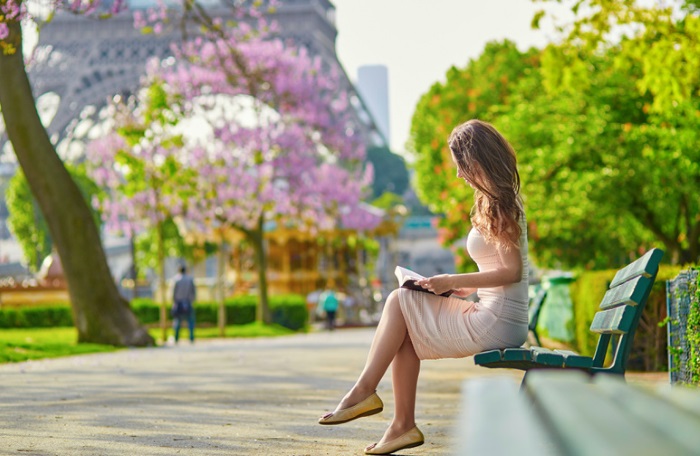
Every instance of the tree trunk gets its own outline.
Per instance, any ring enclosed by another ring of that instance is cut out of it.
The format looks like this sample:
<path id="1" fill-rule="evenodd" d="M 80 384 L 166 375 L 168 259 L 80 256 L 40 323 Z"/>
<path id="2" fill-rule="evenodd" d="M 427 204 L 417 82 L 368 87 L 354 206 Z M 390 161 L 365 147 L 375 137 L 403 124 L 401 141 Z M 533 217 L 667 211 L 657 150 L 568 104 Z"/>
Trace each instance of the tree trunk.
<path id="1" fill-rule="evenodd" d="M 13 43 L 17 51 L 12 54 L 0 54 L 0 102 L 8 136 L 12 144 L 19 163 L 47 222 L 51 235 L 60 257 L 68 287 L 79 342 L 88 342 L 127 346 L 153 345 L 153 340 L 144 328 L 140 325 L 125 299 L 121 297 L 109 270 L 99 234 L 89 207 L 55 151 L 39 118 L 22 56 L 21 27 L 17 22 L 7 22 L 11 33 L 5 41 Z"/>
<path id="2" fill-rule="evenodd" d="M 165 251 L 164 240 L 165 236 L 164 231 L 164 222 L 159 221 L 156 228 L 157 234 L 158 288 L 158 292 L 160 300 L 159 306 L 160 308 L 160 316 L 161 338 L 163 343 L 167 342 L 167 334 L 168 330 L 167 319 L 167 289 L 165 277 Z"/>
<path id="3" fill-rule="evenodd" d="M 219 337 L 225 337 L 226 317 L 225 299 L 226 291 L 226 246 L 223 231 L 221 228 L 220 236 L 220 240 L 218 256 L 217 274 L 218 308 L 218 321 Z"/>
<path id="4" fill-rule="evenodd" d="M 267 282 L 267 265 L 265 248 L 264 243 L 264 237 L 263 224 L 264 218 L 262 214 L 258 220 L 257 229 L 244 232 L 254 248 L 255 254 L 255 263 L 258 270 L 258 283 L 259 303 L 256 312 L 256 321 L 268 324 L 271 323 L 271 317 L 269 309 Z"/>

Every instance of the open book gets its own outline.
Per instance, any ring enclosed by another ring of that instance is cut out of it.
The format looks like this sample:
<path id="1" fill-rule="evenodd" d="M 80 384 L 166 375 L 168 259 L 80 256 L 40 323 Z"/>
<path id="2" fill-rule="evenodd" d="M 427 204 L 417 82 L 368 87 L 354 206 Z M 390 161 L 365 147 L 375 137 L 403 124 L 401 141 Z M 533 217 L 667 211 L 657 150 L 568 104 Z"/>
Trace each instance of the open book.
<path id="1" fill-rule="evenodd" d="M 424 279 L 425 277 L 413 271 L 403 267 L 397 266 L 395 270 L 395 274 L 398 280 L 400 287 L 423 292 L 434 294 L 436 294 L 416 284 L 416 280 Z M 453 292 L 453 290 L 449 290 L 439 295 L 445 297 L 450 296 Z"/>

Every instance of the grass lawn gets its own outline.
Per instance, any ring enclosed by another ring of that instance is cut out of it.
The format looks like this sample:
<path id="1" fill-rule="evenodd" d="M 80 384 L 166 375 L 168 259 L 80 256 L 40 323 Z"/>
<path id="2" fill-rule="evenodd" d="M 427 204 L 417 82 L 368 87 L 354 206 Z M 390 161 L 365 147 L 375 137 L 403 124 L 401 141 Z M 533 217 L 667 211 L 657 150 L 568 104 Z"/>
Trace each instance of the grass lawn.
<path id="1" fill-rule="evenodd" d="M 257 322 L 244 325 L 225 326 L 225 338 L 272 337 L 293 334 L 296 332 L 277 324 L 266 325 Z M 195 330 L 195 339 L 216 338 L 220 337 L 218 327 L 197 327 Z M 162 344 L 162 330 L 158 327 L 148 329 L 150 334 L 159 344 Z M 189 337 L 189 332 L 185 323 L 180 330 L 180 340 L 187 341 Z M 170 325 L 168 328 L 168 336 L 173 338 L 174 332 Z"/>
<path id="2" fill-rule="evenodd" d="M 77 344 L 77 330 L 73 327 L 57 327 L 55 328 L 0 329 L 0 363 L 15 362 L 97 352 L 114 351 L 118 349 L 109 345 L 91 344 Z"/>
<path id="3" fill-rule="evenodd" d="M 72 327 L 58 327 L 56 328 L 5 329 L 0 329 L 0 363 L 19 362 L 23 361 L 90 353 L 115 351 L 121 349 L 109 345 L 77 343 L 77 330 Z M 278 325 L 265 325 L 257 323 L 252 323 L 245 325 L 229 326 L 225 328 L 225 337 L 271 337 L 292 334 L 296 332 Z M 219 337 L 218 327 L 195 328 L 195 339 L 212 338 Z M 152 328 L 148 331 L 156 340 L 158 344 L 162 344 L 160 328 Z M 180 335 L 181 340 L 188 340 L 188 333 L 187 328 L 182 328 Z M 168 335 L 173 336 L 172 328 L 168 328 Z"/>

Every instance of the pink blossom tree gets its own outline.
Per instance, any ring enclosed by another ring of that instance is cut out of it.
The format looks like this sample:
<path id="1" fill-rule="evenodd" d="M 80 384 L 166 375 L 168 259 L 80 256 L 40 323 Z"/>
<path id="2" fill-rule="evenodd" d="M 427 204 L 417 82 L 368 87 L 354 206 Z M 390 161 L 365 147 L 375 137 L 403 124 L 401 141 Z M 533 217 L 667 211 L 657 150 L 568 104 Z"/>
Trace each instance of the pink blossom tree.
<path id="1" fill-rule="evenodd" d="M 106 18 L 125 9 L 124 0 L 113 0 L 106 9 L 100 0 L 0 0 L 0 103 L 6 132 L 33 194 L 44 216 L 61 259 L 68 286 L 79 342 L 88 342 L 136 346 L 153 344 L 153 339 L 139 323 L 127 303 L 119 293 L 108 266 L 97 227 L 91 218 L 89 206 L 70 177 L 41 123 L 27 75 L 23 53 L 22 24 L 46 22 L 57 12 L 61 11 L 98 18 Z M 221 22 L 213 20 L 196 0 L 183 0 L 180 15 L 183 24 L 188 21 L 213 30 L 220 28 Z M 245 18 L 250 5 L 231 1 L 238 18 Z M 158 13 L 151 11 L 146 19 L 152 21 L 158 19 Z M 37 17 L 32 15 L 32 11 L 40 11 L 47 16 Z M 254 10 L 251 17 L 260 17 L 261 13 Z"/>
<path id="2" fill-rule="evenodd" d="M 187 151 L 183 147 L 183 136 L 176 129 L 181 115 L 177 110 L 178 102 L 167 95 L 160 81 L 154 81 L 140 92 L 139 101 L 135 106 L 125 103 L 115 104 L 112 111 L 116 129 L 111 133 L 90 143 L 87 149 L 88 169 L 96 184 L 108 190 L 103 199 L 94 202 L 100 209 L 109 229 L 130 236 L 136 231 L 150 230 L 154 232 L 157 245 L 158 294 L 160 299 L 160 321 L 163 342 L 167 339 L 167 289 L 164 275 L 166 230 L 166 224 L 187 212 L 187 207 L 196 195 L 196 173 L 188 163 Z"/>
<path id="3" fill-rule="evenodd" d="M 243 24 L 229 34 L 223 33 L 213 39 L 195 38 L 177 50 L 177 64 L 160 67 L 158 74 L 175 93 L 191 103 L 213 96 L 227 97 L 233 107 L 245 105 L 246 109 L 231 116 L 211 118 L 211 132 L 205 143 L 191 159 L 199 174 L 200 195 L 211 195 L 200 200 L 198 219 L 205 221 L 207 226 L 227 226 L 240 231 L 254 248 L 260 294 L 257 320 L 270 322 L 267 296 L 266 257 L 264 249 L 264 229 L 267 222 L 303 230 L 323 231 L 335 228 L 342 222 L 347 229 L 371 229 L 379 223 L 379 218 L 359 209 L 364 189 L 371 183 L 372 169 L 364 166 L 365 150 L 348 116 L 348 102 L 339 86 L 338 73 L 332 68 L 323 68 L 320 59 L 310 57 L 304 50 L 287 45 L 262 33 L 252 36 L 252 29 Z M 259 25 L 257 31 L 275 28 Z"/>

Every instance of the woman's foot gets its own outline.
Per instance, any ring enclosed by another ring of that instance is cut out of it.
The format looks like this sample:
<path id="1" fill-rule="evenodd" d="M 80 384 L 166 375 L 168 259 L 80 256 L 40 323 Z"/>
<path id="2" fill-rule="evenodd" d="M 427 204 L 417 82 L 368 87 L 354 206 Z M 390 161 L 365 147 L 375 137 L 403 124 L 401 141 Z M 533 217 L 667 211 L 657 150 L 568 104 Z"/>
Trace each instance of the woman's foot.
<path id="1" fill-rule="evenodd" d="M 341 424 L 361 417 L 373 415 L 379 413 L 383 410 L 383 403 L 374 391 L 370 392 L 369 394 L 351 390 L 343 399 L 338 406 L 336 410 L 321 417 L 318 422 L 325 425 Z M 362 399 L 357 399 L 358 395 Z M 359 395 L 364 394 L 364 396 Z"/>
<path id="2" fill-rule="evenodd" d="M 411 426 L 407 429 L 403 429 L 399 426 L 396 426 L 392 423 L 380 441 L 365 448 L 365 454 L 372 455 L 377 455 L 390 454 L 400 450 L 419 446 L 424 443 L 424 437 L 421 431 L 415 425 Z"/>
<path id="3" fill-rule="evenodd" d="M 373 388 L 369 389 L 363 389 L 355 385 L 343 398 L 340 402 L 336 408 L 336 410 L 340 410 L 348 408 L 353 406 L 361 402 L 377 391 Z"/>

